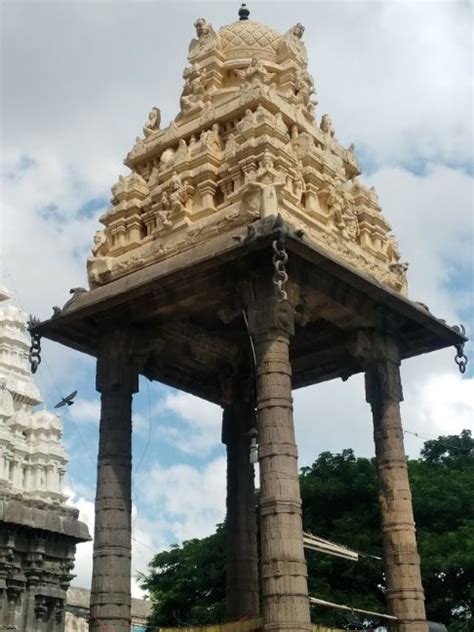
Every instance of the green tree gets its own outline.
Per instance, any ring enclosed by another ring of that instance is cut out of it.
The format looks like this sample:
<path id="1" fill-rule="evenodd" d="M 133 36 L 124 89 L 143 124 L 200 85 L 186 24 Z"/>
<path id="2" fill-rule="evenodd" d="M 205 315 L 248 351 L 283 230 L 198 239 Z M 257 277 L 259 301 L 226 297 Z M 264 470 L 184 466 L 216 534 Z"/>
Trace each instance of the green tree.
<path id="1" fill-rule="evenodd" d="M 223 528 L 219 526 L 216 533 L 206 538 L 185 541 L 182 546 L 174 545 L 170 550 L 158 553 L 149 564 L 149 574 L 141 576 L 143 589 L 149 591 L 153 604 L 153 610 L 149 625 L 154 626 L 163 626 L 196 625 L 222 622 L 224 618 L 225 604 L 225 586 L 224 551 L 225 537 Z"/>
<path id="2" fill-rule="evenodd" d="M 452 632 L 466 632 L 473 629 L 474 593 L 474 441 L 469 431 L 463 431 L 460 435 L 444 436 L 425 443 L 420 459 L 408 461 L 426 597 L 428 619 L 446 623 Z M 374 459 L 356 458 L 352 450 L 345 450 L 340 454 L 322 453 L 311 467 L 303 468 L 300 475 L 303 504 L 304 530 L 374 556 L 382 556 L 380 520 L 377 498 L 377 475 Z M 178 620 L 190 624 L 218 623 L 224 620 L 224 528 L 218 528 L 216 534 L 201 540 L 192 540 L 157 555 L 151 563 L 149 574 L 143 578 L 143 586 L 150 591 L 154 602 L 153 625 L 176 625 Z M 310 593 L 323 599 L 383 612 L 385 608 L 385 583 L 382 562 L 371 557 L 361 557 L 358 563 L 309 551 L 307 555 Z M 337 611 L 314 607 L 313 612 L 314 619 L 322 623 L 340 625 L 343 618 Z"/>

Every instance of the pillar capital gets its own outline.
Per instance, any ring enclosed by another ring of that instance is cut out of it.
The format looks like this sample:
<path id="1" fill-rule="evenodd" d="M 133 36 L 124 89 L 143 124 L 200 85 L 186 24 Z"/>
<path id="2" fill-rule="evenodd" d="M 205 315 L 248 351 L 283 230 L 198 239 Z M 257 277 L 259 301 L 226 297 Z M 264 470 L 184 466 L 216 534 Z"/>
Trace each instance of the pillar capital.
<path id="1" fill-rule="evenodd" d="M 353 341 L 348 346 L 348 350 L 358 361 L 364 369 L 380 361 L 389 361 L 397 365 L 400 365 L 400 356 L 398 343 L 396 338 L 385 332 L 382 332 L 371 329 L 364 329 L 362 328 L 356 331 Z"/>
<path id="2" fill-rule="evenodd" d="M 250 334 L 259 336 L 270 330 L 275 330 L 290 335 L 294 335 L 295 318 L 295 312 L 292 304 L 288 301 L 279 302 L 274 294 L 269 292 L 255 299 L 248 307 L 248 319 Z"/>
<path id="3" fill-rule="evenodd" d="M 400 355 L 397 340 L 384 332 L 378 332 L 367 329 L 361 329 L 356 332 L 354 340 L 348 347 L 350 352 L 364 369 L 365 373 L 366 401 L 373 406 L 378 406 L 383 401 L 394 401 L 399 402 L 403 401 L 403 394 L 399 368 L 400 364 Z"/>
<path id="4" fill-rule="evenodd" d="M 99 351 L 97 360 L 96 389 L 101 393 L 117 390 L 123 388 L 129 389 L 131 393 L 136 393 L 138 389 L 138 376 L 144 365 L 147 355 L 147 348 L 144 340 L 135 328 L 115 327 L 100 334 Z"/>

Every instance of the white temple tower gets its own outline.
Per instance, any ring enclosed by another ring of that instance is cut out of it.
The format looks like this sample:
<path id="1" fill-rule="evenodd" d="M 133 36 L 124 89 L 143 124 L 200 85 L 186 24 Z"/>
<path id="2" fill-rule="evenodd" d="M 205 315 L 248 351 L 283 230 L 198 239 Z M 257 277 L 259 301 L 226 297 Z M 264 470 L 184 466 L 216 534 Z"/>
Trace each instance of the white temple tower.
<path id="1" fill-rule="evenodd" d="M 59 416 L 46 410 L 32 411 L 42 401 L 38 389 L 34 383 L 27 363 L 29 344 L 26 331 L 26 314 L 10 302 L 0 310 L 0 487 L 14 493 L 56 504 L 63 503 L 67 499 L 63 494 L 63 481 L 67 459 L 65 451 L 60 441 L 62 434 L 62 425 Z M 8 296 L 6 290 L 0 288 L 0 299 L 3 303 Z"/>
<path id="2" fill-rule="evenodd" d="M 86 525 L 78 521 L 78 510 L 64 504 L 66 500 L 63 490 L 64 477 L 67 455 L 61 443 L 62 425 L 59 416 L 44 409 L 35 411 L 34 407 L 42 402 L 39 391 L 33 381 L 28 365 L 29 341 L 27 335 L 26 314 L 9 301 L 10 296 L 6 288 L 0 286 L 0 415 L 0 630 L 60 632 L 64 629 L 64 611 L 66 591 L 72 576 L 76 543 L 90 539 Z"/>

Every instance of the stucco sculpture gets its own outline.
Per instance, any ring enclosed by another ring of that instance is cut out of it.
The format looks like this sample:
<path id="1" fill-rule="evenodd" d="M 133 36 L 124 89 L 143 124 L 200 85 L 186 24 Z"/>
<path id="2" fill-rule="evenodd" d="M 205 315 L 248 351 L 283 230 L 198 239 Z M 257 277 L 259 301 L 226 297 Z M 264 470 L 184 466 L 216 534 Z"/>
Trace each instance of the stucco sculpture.
<path id="1" fill-rule="evenodd" d="M 304 27 L 298 23 L 282 35 L 258 22 L 243 20 L 216 30 L 204 18 L 195 21 L 196 35 L 189 48 L 189 64 L 183 72 L 184 83 L 178 115 L 168 127 L 160 129 L 160 110 L 154 106 L 144 127 L 144 137 L 138 140 L 124 162 L 132 170 L 113 187 L 112 207 L 101 219 L 105 229 L 96 239 L 88 265 L 91 288 L 105 284 L 132 271 L 183 251 L 217 233 L 222 234 L 278 211 L 289 224 L 338 257 L 395 291 L 406 294 L 406 264 L 394 259 L 390 226 L 383 217 L 376 195 L 356 179 L 360 172 L 352 145 L 346 149 L 337 141 L 330 116 L 324 113 L 319 122 L 315 114 L 314 83 L 308 69 L 307 54 L 303 39 Z M 262 171 L 271 161 L 273 170 Z"/>

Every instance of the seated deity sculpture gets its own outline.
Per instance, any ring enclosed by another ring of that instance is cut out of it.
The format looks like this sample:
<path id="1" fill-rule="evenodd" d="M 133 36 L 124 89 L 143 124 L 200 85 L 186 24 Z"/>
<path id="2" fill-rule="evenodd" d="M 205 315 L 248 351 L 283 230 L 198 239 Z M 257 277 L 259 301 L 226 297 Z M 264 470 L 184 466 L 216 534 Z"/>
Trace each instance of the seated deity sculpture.
<path id="1" fill-rule="evenodd" d="M 240 77 L 245 88 L 249 88 L 255 85 L 266 84 L 270 83 L 274 74 L 269 72 L 255 54 L 253 55 L 249 66 L 244 70 L 235 70 L 235 73 Z"/>
<path id="2" fill-rule="evenodd" d="M 95 282 L 98 282 L 100 278 L 110 273 L 112 269 L 113 258 L 108 256 L 109 250 L 105 233 L 103 230 L 97 230 L 93 239 L 93 244 L 91 248 L 91 255 L 87 260 L 87 267 L 89 278 Z"/>
<path id="3" fill-rule="evenodd" d="M 211 130 L 203 131 L 200 138 L 202 146 L 215 153 L 219 153 L 223 150 L 223 146 L 222 141 L 220 135 L 220 128 L 219 124 L 215 123 L 212 126 Z"/>
<path id="4" fill-rule="evenodd" d="M 205 72 L 201 71 L 195 66 L 186 80 L 182 95 L 180 101 L 182 112 L 188 112 L 194 107 L 201 109 L 204 107 L 205 101 Z"/>
<path id="5" fill-rule="evenodd" d="M 324 134 L 328 135 L 330 138 L 334 138 L 335 134 L 330 116 L 328 114 L 324 114 L 322 117 L 320 125 L 320 129 L 322 130 Z"/>
<path id="6" fill-rule="evenodd" d="M 143 127 L 143 131 L 146 138 L 147 138 L 160 129 L 161 121 L 161 113 L 159 108 L 153 107 L 148 116 L 148 119 Z"/>

